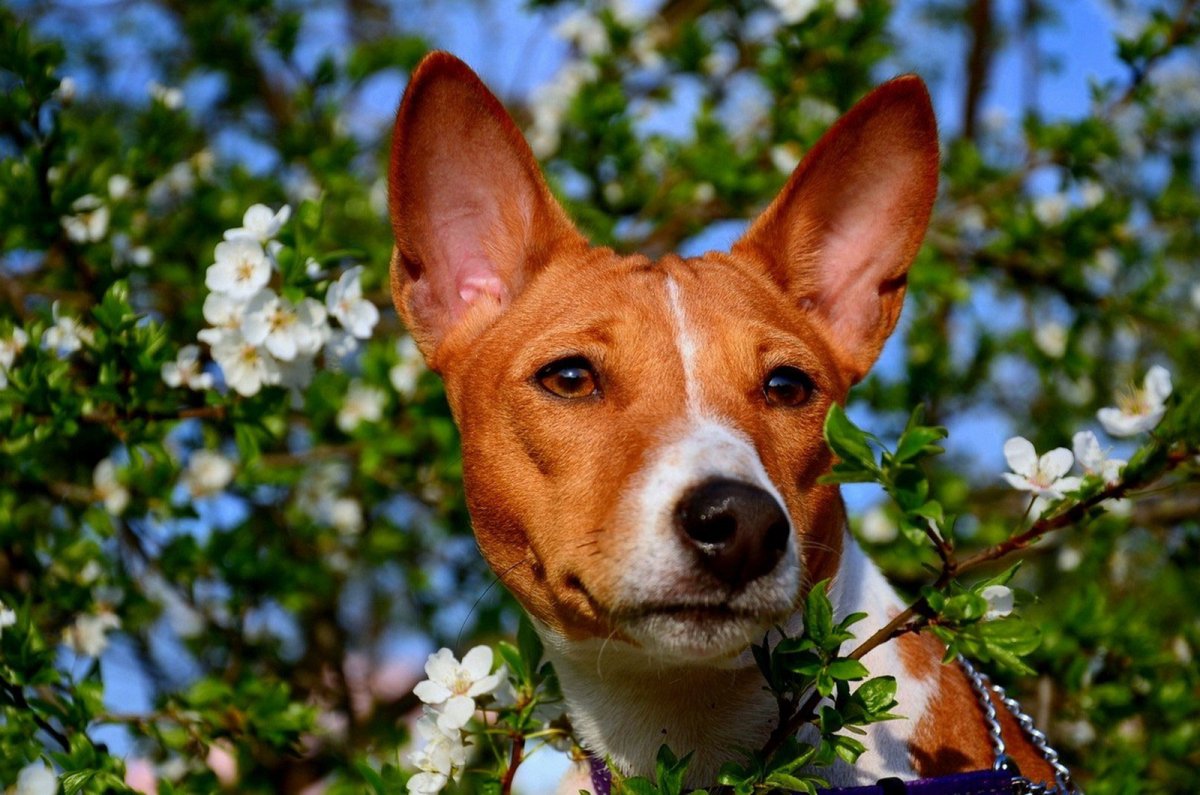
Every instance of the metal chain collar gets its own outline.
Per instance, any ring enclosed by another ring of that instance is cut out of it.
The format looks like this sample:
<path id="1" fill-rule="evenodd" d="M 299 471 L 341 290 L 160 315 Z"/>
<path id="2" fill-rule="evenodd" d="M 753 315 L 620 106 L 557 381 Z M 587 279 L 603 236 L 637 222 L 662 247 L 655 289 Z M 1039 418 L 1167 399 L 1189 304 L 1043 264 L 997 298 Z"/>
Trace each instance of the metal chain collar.
<path id="1" fill-rule="evenodd" d="M 1060 760 L 1059 754 L 1049 745 L 1047 736 L 1035 727 L 1033 719 L 1021 709 L 1020 704 L 1006 694 L 1002 687 L 993 684 L 966 659 L 959 654 L 958 663 L 963 669 L 978 699 L 985 718 L 995 754 L 994 769 L 1012 771 L 1020 784 L 1019 793 L 1031 795 L 1084 795 L 1074 783 L 1069 770 Z M 1051 787 L 1033 783 L 1022 777 L 1014 761 L 1008 755 L 994 703 L 988 691 L 993 692 L 1014 717 L 1018 724 L 1054 771 L 1057 786 Z"/>

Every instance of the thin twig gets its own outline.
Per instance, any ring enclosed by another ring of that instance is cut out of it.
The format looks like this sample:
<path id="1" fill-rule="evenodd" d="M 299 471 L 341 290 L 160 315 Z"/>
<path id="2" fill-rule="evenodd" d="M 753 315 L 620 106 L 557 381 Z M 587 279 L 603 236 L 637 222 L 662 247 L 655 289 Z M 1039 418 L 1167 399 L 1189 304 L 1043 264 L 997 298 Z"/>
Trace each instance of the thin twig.
<path id="1" fill-rule="evenodd" d="M 511 791 L 516 772 L 524 758 L 524 748 L 526 740 L 525 736 L 520 733 L 514 733 L 509 763 L 501 783 L 501 791 L 502 795 L 508 795 Z"/>

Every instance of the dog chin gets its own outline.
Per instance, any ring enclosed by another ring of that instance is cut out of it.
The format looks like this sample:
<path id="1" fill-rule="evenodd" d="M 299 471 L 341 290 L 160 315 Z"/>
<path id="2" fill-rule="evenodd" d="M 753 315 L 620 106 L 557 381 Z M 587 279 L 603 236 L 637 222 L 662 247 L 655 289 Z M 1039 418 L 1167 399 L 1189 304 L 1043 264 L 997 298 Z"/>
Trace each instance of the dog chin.
<path id="1" fill-rule="evenodd" d="M 624 622 L 623 628 L 627 636 L 639 644 L 644 652 L 663 661 L 684 664 L 704 663 L 709 664 L 733 663 L 753 643 L 760 641 L 768 630 L 778 622 L 780 616 L 757 616 L 732 612 L 725 608 L 698 607 L 694 608 L 674 607 L 668 611 L 650 613 Z"/>

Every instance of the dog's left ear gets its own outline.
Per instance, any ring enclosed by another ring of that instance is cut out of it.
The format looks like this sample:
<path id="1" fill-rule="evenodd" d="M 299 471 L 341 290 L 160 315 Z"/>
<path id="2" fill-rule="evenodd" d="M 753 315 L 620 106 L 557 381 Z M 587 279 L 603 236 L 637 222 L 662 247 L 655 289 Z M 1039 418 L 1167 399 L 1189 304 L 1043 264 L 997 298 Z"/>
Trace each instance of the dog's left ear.
<path id="1" fill-rule="evenodd" d="M 898 320 L 905 292 L 907 272 L 925 234 L 936 193 L 938 177 L 938 144 L 936 126 L 928 91 L 919 77 L 908 75 L 882 85 L 857 104 L 828 131 L 797 167 L 781 192 L 733 248 L 733 253 L 761 262 L 794 300 L 818 313 L 829 331 L 844 370 L 854 383 L 866 375 Z"/>

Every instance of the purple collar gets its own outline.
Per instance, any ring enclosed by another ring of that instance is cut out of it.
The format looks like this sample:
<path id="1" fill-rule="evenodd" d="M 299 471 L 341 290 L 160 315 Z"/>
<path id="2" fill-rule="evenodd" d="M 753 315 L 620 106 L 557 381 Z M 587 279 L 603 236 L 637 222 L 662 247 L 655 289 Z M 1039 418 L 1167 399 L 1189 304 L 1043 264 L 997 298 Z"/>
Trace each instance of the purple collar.
<path id="1" fill-rule="evenodd" d="M 1016 787 L 1014 774 L 1004 771 L 982 770 L 904 782 L 897 778 L 885 778 L 872 785 L 817 790 L 819 795 L 1011 795 Z M 591 780 L 594 795 L 612 795 L 612 774 L 605 763 L 595 757 L 589 757 Z"/>

